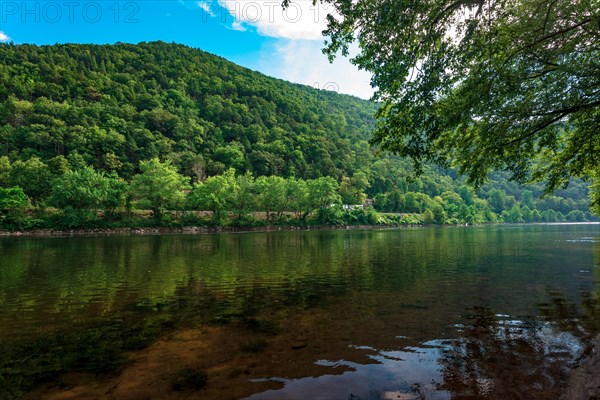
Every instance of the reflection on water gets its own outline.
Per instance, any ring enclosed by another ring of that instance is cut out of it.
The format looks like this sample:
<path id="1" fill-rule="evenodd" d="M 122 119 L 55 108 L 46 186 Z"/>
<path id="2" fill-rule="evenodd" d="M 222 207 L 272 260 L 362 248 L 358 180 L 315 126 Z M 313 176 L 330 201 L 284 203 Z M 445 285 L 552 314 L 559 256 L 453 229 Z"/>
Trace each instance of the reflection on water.
<path id="1" fill-rule="evenodd" d="M 600 273 L 600 225 L 540 225 L 455 228 L 431 228 L 375 231 L 339 231 L 93 238 L 0 238 L 0 341 L 8 343 L 88 323 L 113 315 L 136 317 L 159 312 L 200 314 L 205 321 L 225 323 L 235 321 L 247 330 L 285 337 L 315 369 L 299 375 L 281 375 L 288 369 L 275 366 L 263 376 L 249 378 L 257 382 L 274 381 L 280 388 L 253 394 L 249 399 L 402 399 L 557 398 L 568 374 L 568 368 L 583 352 L 582 338 L 600 331 L 599 277 Z M 297 330 L 284 329 L 297 323 Z"/>
<path id="2" fill-rule="evenodd" d="M 327 360 L 318 360 L 316 364 L 334 368 L 346 367 L 350 370 L 338 375 L 329 374 L 316 377 L 298 379 L 270 378 L 285 385 L 283 389 L 277 390 L 272 390 L 250 396 L 248 399 L 274 400 L 297 399 L 335 399 L 339 398 L 360 399 L 419 399 L 424 397 L 428 399 L 451 399 L 450 393 L 440 387 L 444 377 L 437 363 L 447 345 L 441 341 L 424 342 L 418 347 L 409 347 L 394 351 L 382 351 L 372 348 L 360 348 L 369 352 L 370 363 L 361 364 L 342 360 L 333 361 Z"/>
<path id="3" fill-rule="evenodd" d="M 282 377 L 273 377 L 256 380 L 268 380 L 282 383 L 285 387 L 251 395 L 248 400 L 323 399 L 422 399 L 491 398 L 495 399 L 526 398 L 550 399 L 559 397 L 561 393 L 561 384 L 570 362 L 579 356 L 583 350 L 579 339 L 570 333 L 557 331 L 548 323 L 534 325 L 526 321 L 507 320 L 505 316 L 496 316 L 498 321 L 489 325 L 458 325 L 456 330 L 463 335 L 455 339 L 435 340 L 421 343 L 417 346 L 404 346 L 399 342 L 400 350 L 383 350 L 361 345 L 358 350 L 366 351 L 370 363 L 359 363 L 342 360 L 319 360 L 315 363 L 336 369 L 344 366 L 347 371 L 337 375 L 333 374 L 297 379 L 286 379 Z"/>
<path id="4" fill-rule="evenodd" d="M 467 325 L 459 329 L 461 336 L 453 341 L 451 346 L 440 360 L 444 375 L 444 386 L 452 390 L 453 395 L 458 398 L 481 397 L 500 399 L 521 398 L 535 393 L 535 398 L 560 398 L 563 380 L 574 360 L 582 354 L 583 347 L 578 337 L 569 332 L 561 332 L 554 324 L 532 320 L 514 320 L 504 315 L 493 315 L 490 310 L 480 310 L 479 314 Z"/>

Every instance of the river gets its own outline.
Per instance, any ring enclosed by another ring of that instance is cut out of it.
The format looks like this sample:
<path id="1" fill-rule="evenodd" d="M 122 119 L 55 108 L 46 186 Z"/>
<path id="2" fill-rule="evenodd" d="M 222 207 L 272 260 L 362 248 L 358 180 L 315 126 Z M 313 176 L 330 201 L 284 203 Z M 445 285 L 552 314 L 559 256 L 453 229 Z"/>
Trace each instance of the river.
<path id="1" fill-rule="evenodd" d="M 572 367 L 585 350 L 586 340 L 600 330 L 600 224 L 549 224 L 369 230 L 304 231 L 178 235 L 44 238 L 0 237 L 0 343 L 7 346 L 79 329 L 85 331 L 115 316 L 127 320 L 144 320 L 166 315 L 179 317 L 176 327 L 169 327 L 172 340 L 186 318 L 185 332 L 204 332 L 188 350 L 195 351 L 200 366 L 208 372 L 207 385 L 189 398 L 312 399 L 393 399 L 558 398 Z M 44 394 L 76 389 L 86 399 L 85 385 L 78 381 L 63 387 L 46 387 Z M 224 345 L 199 348 L 218 337 L 228 339 Z M 151 393 L 171 393 L 167 383 Z M 138 361 L 144 352 L 158 351 L 153 347 L 135 352 Z M 139 379 L 140 391 L 155 384 Z"/>

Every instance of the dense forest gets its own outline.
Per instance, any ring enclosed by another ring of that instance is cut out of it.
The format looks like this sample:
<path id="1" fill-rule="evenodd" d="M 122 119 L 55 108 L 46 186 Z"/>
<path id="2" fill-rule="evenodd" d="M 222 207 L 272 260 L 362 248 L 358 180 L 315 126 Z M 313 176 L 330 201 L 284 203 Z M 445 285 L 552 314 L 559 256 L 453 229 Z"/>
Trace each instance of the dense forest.
<path id="1" fill-rule="evenodd" d="M 375 125 L 376 104 L 353 97 L 271 78 L 200 50 L 181 45 L 155 42 L 138 44 L 45 46 L 0 44 L 0 227 L 15 229 L 91 226 L 115 226 L 131 224 L 136 210 L 152 210 L 153 219 L 148 223 L 194 225 L 204 224 L 315 223 L 452 223 L 584 221 L 594 219 L 588 208 L 588 184 L 574 179 L 568 188 L 543 196 L 543 184 L 525 187 L 509 181 L 503 173 L 493 173 L 487 183 L 474 190 L 453 170 L 427 166 L 423 175 L 415 177 L 408 161 L 373 149 L 368 143 Z M 363 204 L 369 198 L 374 208 L 346 209 L 341 204 Z M 266 217 L 258 218 L 254 211 L 266 212 Z M 173 216 L 173 210 L 188 210 Z M 212 211 L 207 215 L 193 211 Z"/>

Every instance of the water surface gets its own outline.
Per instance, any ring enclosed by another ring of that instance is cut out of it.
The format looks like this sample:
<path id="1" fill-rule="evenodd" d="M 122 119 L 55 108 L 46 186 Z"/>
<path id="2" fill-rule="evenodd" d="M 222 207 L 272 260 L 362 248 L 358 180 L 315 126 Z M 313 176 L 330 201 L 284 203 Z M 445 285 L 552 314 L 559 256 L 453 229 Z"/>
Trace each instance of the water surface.
<path id="1" fill-rule="evenodd" d="M 586 336 L 599 331 L 600 224 L 570 225 L 521 225 L 383 230 L 303 231 L 236 234 L 51 238 L 0 238 L 0 340 L 5 344 L 91 324 L 113 315 L 144 318 L 153 313 L 179 313 L 183 303 L 196 302 L 207 321 L 263 321 L 273 318 L 280 326 L 300 326 L 293 334 L 281 328 L 309 368 L 302 376 L 286 376 L 276 365 L 263 376 L 249 376 L 247 380 L 278 382 L 278 388 L 253 394 L 250 399 L 382 399 L 523 398 L 524 393 L 537 393 L 539 398 L 557 395 L 568 368 L 582 353 Z"/>

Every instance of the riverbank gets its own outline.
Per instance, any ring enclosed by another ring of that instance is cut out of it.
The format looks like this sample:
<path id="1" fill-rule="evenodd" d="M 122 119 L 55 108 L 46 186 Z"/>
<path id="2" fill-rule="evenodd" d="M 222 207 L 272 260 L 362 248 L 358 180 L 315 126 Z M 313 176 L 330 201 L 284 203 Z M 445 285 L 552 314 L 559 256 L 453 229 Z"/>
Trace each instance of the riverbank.
<path id="1" fill-rule="evenodd" d="M 413 223 L 415 224 L 398 224 L 376 225 L 362 224 L 356 225 L 273 225 L 236 227 L 232 226 L 214 227 L 151 227 L 111 228 L 79 229 L 39 229 L 14 231 L 0 230 L 0 237 L 49 237 L 94 236 L 131 235 L 158 235 L 181 234 L 204 234 L 227 233 L 265 232 L 286 231 L 334 230 L 362 230 L 366 229 L 377 230 L 404 228 L 413 228 L 429 226 L 443 226 L 436 224 Z M 561 222 L 559 223 L 529 223 L 520 225 L 600 225 L 600 222 Z M 471 225 L 462 224 L 458 225 L 442 225 L 445 226 L 478 226 L 482 224 Z M 504 222 L 484 225 L 506 225 Z"/>
<path id="2" fill-rule="evenodd" d="M 193 234 L 236 233 L 257 232 L 294 231 L 329 230 L 393 229 L 403 227 L 415 227 L 426 226 L 417 224 L 409 225 L 404 225 L 396 224 L 394 225 L 318 225 L 296 226 L 276 226 L 238 227 L 195 227 L 173 228 L 164 227 L 146 228 L 84 229 L 59 230 L 49 229 L 45 229 L 18 231 L 0 231 L 0 237 L 20 236 L 27 237 L 59 237 L 82 236 L 100 236 L 123 235 L 148 235 Z"/>

